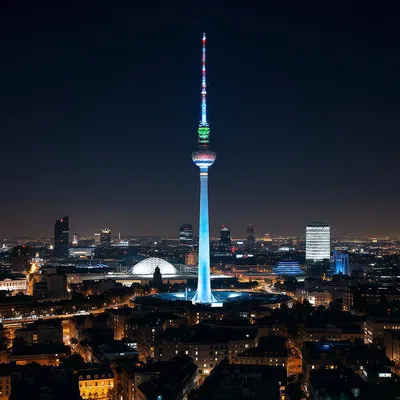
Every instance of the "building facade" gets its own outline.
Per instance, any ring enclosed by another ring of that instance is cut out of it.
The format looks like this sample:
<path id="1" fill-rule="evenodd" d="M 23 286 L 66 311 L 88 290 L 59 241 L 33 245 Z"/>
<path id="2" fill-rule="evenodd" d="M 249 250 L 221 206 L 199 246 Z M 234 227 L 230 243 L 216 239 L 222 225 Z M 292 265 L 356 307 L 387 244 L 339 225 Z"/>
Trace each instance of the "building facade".
<path id="1" fill-rule="evenodd" d="M 111 230 L 107 228 L 105 228 L 101 230 L 100 237 L 100 245 L 103 247 L 110 247 L 111 245 Z"/>
<path id="2" fill-rule="evenodd" d="M 25 292 L 27 289 L 27 279 L 25 278 L 15 279 L 7 278 L 5 279 L 0 281 L 0 290 L 7 291 L 20 291 Z"/>
<path id="3" fill-rule="evenodd" d="M 246 250 L 249 251 L 253 251 L 255 247 L 255 235 L 254 228 L 251 223 L 249 226 L 247 227 L 246 236 Z"/>
<path id="4" fill-rule="evenodd" d="M 60 258 L 64 258 L 69 256 L 69 218 L 70 217 L 66 216 L 56 221 L 54 228 L 54 253 L 56 257 Z"/>
<path id="5" fill-rule="evenodd" d="M 321 261 L 326 259 L 330 259 L 330 226 L 325 224 L 319 223 L 315 223 L 306 226 L 306 261 L 315 262 Z"/>
<path id="6" fill-rule="evenodd" d="M 80 395 L 83 399 L 109 399 L 108 393 L 114 388 L 114 379 L 113 374 L 110 368 L 89 368 L 87 369 L 81 369 L 77 371 L 79 383 L 79 387 Z"/>
<path id="7" fill-rule="evenodd" d="M 231 252 L 231 236 L 230 229 L 224 226 L 224 225 L 221 227 L 220 234 L 220 242 L 219 247 L 221 252 L 228 253 L 226 252 Z"/>
<path id="8" fill-rule="evenodd" d="M 349 255 L 345 253 L 335 250 L 333 251 L 332 264 L 332 271 L 335 275 L 336 274 L 350 275 L 350 268 Z"/>
<path id="9" fill-rule="evenodd" d="M 180 229 L 179 240 L 181 245 L 186 245 L 193 246 L 194 243 L 194 239 L 193 230 L 192 224 L 181 224 Z"/>

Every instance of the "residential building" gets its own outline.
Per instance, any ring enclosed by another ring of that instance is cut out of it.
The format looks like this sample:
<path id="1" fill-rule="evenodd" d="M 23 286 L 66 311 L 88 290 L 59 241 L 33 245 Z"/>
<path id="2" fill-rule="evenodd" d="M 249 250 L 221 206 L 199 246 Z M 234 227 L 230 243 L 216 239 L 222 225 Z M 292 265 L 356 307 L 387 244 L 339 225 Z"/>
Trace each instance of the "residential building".
<path id="1" fill-rule="evenodd" d="M 261 337 L 257 347 L 252 347 L 237 355 L 235 360 L 235 364 L 279 366 L 286 367 L 288 355 L 286 342 L 286 338 L 279 336 L 269 336 L 267 337 Z"/>
<path id="2" fill-rule="evenodd" d="M 400 331 L 400 317 L 379 317 L 371 316 L 367 318 L 367 319 L 364 325 L 365 337 L 365 343 L 372 343 L 381 339 L 382 339 L 383 333 L 386 330 Z"/>
<path id="3" fill-rule="evenodd" d="M 369 345 L 357 344 L 348 341 L 344 342 L 337 342 L 321 341 L 319 342 L 304 342 L 302 350 L 302 369 L 306 377 L 307 385 L 309 382 L 310 372 L 320 368 L 331 369 L 335 369 L 339 367 L 349 367 L 360 373 L 366 365 L 377 365 L 385 367 L 390 366 L 391 362 L 383 350 Z"/>
<path id="4" fill-rule="evenodd" d="M 218 363 L 224 360 L 231 362 L 235 361 L 237 355 L 245 350 L 256 346 L 258 342 L 258 328 L 239 329 L 223 328 L 212 328 L 205 326 L 196 326 L 190 327 L 170 328 L 165 331 L 160 340 L 160 344 L 155 347 L 155 356 L 158 360 L 167 361 L 178 355 L 187 355 L 192 358 L 199 369 L 199 377 L 200 381 L 204 380 Z"/>
<path id="5" fill-rule="evenodd" d="M 261 399 L 268 398 L 268 400 L 281 400 L 285 398 L 285 392 L 287 381 L 286 367 L 275 367 L 263 365 L 246 365 L 222 363 L 211 371 L 210 375 L 199 389 L 199 398 L 204 399 L 239 400 Z"/>
<path id="6" fill-rule="evenodd" d="M 15 333 L 15 337 L 23 339 L 26 343 L 30 344 L 51 343 L 63 343 L 63 332 L 61 322 L 61 320 L 39 320 L 32 323 L 28 324 L 24 327 L 16 330 Z"/>
<path id="7" fill-rule="evenodd" d="M 110 367 L 106 366 L 99 367 L 95 367 L 82 369 L 79 369 L 75 372 L 78 376 L 79 384 L 79 388 L 80 394 L 83 399 L 91 399 L 95 398 L 100 400 L 103 399 L 109 399 L 108 394 L 110 390 L 114 388 L 114 380 L 113 373 Z"/>

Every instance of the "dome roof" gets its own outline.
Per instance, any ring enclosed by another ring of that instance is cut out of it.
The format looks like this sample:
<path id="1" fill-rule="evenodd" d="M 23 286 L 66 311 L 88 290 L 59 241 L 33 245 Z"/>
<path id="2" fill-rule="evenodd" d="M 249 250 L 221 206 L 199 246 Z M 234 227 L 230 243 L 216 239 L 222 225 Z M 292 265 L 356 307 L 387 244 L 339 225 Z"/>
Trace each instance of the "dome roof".
<path id="1" fill-rule="evenodd" d="M 175 267 L 170 263 L 165 260 L 158 258 L 154 257 L 150 257 L 141 261 L 132 267 L 129 273 L 135 275 L 153 275 L 157 266 L 159 268 L 162 275 L 175 275 L 179 273 Z"/>

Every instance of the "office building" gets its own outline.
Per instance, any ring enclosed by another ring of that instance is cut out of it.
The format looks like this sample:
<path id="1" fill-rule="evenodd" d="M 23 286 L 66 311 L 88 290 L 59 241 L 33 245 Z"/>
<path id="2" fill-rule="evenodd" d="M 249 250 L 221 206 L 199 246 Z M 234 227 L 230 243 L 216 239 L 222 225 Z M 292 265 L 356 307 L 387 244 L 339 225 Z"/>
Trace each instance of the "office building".
<path id="1" fill-rule="evenodd" d="M 255 235 L 254 228 L 251 223 L 249 225 L 246 232 L 246 250 L 249 251 L 253 251 L 255 247 Z"/>
<path id="2" fill-rule="evenodd" d="M 29 261 L 30 263 L 31 247 L 24 245 L 18 245 L 13 247 L 10 254 L 11 260 L 11 271 L 16 273 L 28 271 L 30 267 Z"/>
<path id="3" fill-rule="evenodd" d="M 100 239 L 100 245 L 103 247 L 110 247 L 111 245 L 111 230 L 107 228 L 105 228 L 101 230 Z"/>
<path id="4" fill-rule="evenodd" d="M 197 167 L 199 167 L 200 173 L 200 206 L 199 229 L 199 245 L 198 286 L 197 291 L 193 299 L 193 303 L 214 303 L 216 300 L 211 291 L 210 272 L 210 251 L 209 228 L 208 193 L 208 168 L 213 165 L 216 159 L 216 153 L 210 149 L 210 130 L 207 118 L 206 93 L 206 37 L 203 33 L 202 46 L 202 89 L 201 94 L 202 98 L 201 105 L 201 120 L 198 129 L 198 146 L 192 153 L 192 160 Z"/>
<path id="5" fill-rule="evenodd" d="M 73 246 L 77 246 L 78 244 L 78 237 L 77 233 L 74 233 L 73 240 L 72 239 L 72 244 Z"/>
<path id="6" fill-rule="evenodd" d="M 231 238 L 230 229 L 226 227 L 224 225 L 221 227 L 220 234 L 220 251 L 223 252 L 231 252 Z"/>
<path id="7" fill-rule="evenodd" d="M 326 259 L 330 260 L 330 229 L 329 225 L 324 224 L 320 223 L 315 223 L 306 226 L 306 261 L 314 262 L 318 262 Z"/>
<path id="8" fill-rule="evenodd" d="M 95 246 L 100 245 L 101 241 L 101 239 L 100 241 L 101 237 L 100 233 L 95 233 L 93 238 L 94 242 L 95 245 L 97 245 Z"/>
<path id="9" fill-rule="evenodd" d="M 60 258 L 64 258 L 69 256 L 69 218 L 70 217 L 66 216 L 56 221 L 54 229 L 54 253 L 56 257 Z"/>
<path id="10" fill-rule="evenodd" d="M 193 245 L 193 229 L 192 224 L 182 224 L 180 227 L 180 234 L 179 238 L 180 240 L 180 244 L 185 245 Z"/>
<path id="11" fill-rule="evenodd" d="M 332 264 L 331 268 L 333 273 L 336 274 L 350 275 L 349 255 L 341 252 L 337 250 L 333 250 Z"/>

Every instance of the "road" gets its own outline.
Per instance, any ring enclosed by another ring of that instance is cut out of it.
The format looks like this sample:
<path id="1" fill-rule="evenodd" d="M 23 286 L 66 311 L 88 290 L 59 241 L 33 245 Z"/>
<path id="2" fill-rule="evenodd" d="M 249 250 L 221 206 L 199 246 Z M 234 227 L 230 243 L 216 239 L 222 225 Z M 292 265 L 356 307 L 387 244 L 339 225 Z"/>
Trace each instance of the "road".
<path id="1" fill-rule="evenodd" d="M 130 302 L 125 302 L 106 307 L 89 311 L 79 311 L 75 313 L 65 314 L 52 314 L 40 316 L 23 317 L 7 318 L 3 319 L 0 321 L 3 327 L 8 327 L 19 326 L 27 323 L 31 323 L 40 320 L 63 319 L 69 319 L 76 316 L 85 315 L 91 315 L 89 314 L 95 315 L 103 313 L 108 309 L 115 308 L 113 309 L 119 308 L 128 304 Z"/>

